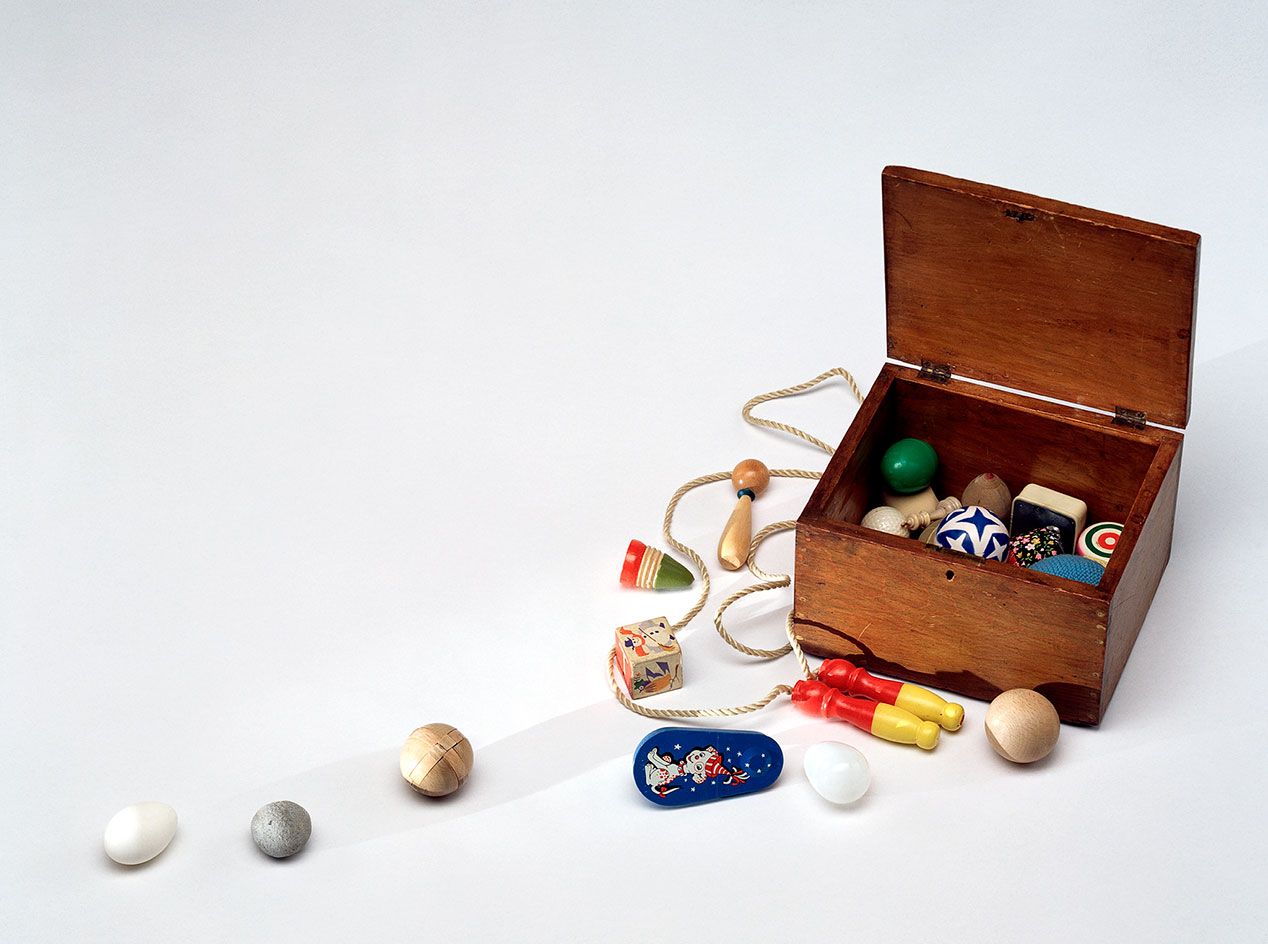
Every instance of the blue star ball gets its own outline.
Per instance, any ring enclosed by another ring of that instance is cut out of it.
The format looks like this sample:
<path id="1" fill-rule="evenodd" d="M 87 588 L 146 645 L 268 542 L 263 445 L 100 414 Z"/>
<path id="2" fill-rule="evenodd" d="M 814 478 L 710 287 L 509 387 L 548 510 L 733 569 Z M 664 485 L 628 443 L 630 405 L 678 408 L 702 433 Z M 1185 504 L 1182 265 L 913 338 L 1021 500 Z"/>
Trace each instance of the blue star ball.
<path id="1" fill-rule="evenodd" d="M 968 506 L 945 516 L 935 535 L 935 542 L 942 547 L 991 560 L 1004 561 L 1007 555 L 1010 539 L 1007 528 L 1001 519 L 981 506 Z"/>

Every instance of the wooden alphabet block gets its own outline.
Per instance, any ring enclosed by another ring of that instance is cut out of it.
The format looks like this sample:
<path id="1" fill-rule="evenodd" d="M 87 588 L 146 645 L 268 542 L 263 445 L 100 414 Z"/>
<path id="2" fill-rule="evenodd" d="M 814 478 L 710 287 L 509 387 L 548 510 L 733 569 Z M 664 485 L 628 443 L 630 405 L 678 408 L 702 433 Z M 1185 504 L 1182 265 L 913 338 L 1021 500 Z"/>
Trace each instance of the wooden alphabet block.
<path id="1" fill-rule="evenodd" d="M 682 687 L 682 657 L 680 648 L 666 618 L 660 617 L 620 627 L 616 631 L 617 666 L 632 698 L 636 699 Z"/>

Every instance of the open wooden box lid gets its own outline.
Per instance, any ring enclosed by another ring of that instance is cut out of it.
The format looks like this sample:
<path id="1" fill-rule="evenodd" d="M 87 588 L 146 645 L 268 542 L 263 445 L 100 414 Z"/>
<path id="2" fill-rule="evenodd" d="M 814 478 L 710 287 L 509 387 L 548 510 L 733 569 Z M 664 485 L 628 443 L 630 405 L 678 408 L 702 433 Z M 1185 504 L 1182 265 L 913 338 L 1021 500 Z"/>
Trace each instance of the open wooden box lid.
<path id="1" fill-rule="evenodd" d="M 908 363 L 946 365 L 951 373 L 1102 410 L 1142 411 L 1147 422 L 1183 428 L 1188 420 L 1200 236 L 1196 234 L 1008 190 L 908 168 L 887 167 L 882 176 L 888 343 L 888 356 Z"/>

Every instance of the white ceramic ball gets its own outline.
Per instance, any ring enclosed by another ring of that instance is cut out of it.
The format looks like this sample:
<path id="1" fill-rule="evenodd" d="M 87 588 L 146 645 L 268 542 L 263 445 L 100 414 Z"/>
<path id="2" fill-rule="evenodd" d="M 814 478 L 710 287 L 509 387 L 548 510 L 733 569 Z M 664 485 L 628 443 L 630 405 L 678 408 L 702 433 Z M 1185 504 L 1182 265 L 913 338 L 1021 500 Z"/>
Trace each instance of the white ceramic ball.
<path id="1" fill-rule="evenodd" d="M 171 806 L 160 802 L 148 801 L 126 807 L 115 814 L 107 824 L 103 838 L 104 850 L 110 858 L 123 865 L 137 865 L 151 860 L 164 851 L 173 839 L 177 825 L 177 814 Z"/>
<path id="2" fill-rule="evenodd" d="M 832 741 L 824 741 L 811 746 L 804 754 L 804 768 L 807 778 L 816 792 L 832 803 L 847 804 L 855 802 L 865 794 L 870 785 L 870 767 L 864 755 L 851 745 Z"/>
<path id="3" fill-rule="evenodd" d="M 862 527 L 906 537 L 910 534 L 903 524 L 905 517 L 898 509 L 888 506 L 879 506 L 868 511 L 864 516 L 861 522 Z"/>

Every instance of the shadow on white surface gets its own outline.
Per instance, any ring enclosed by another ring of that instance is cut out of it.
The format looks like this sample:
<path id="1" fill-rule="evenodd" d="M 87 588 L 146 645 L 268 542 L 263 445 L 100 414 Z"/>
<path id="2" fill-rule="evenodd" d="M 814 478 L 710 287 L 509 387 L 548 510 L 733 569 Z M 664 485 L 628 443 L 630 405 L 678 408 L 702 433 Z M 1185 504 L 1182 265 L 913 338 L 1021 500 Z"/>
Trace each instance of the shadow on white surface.
<path id="1" fill-rule="evenodd" d="M 585 774 L 624 753 L 623 741 L 612 736 L 612 705 L 602 701 L 547 720 L 493 742 L 475 746 L 475 761 L 469 781 L 450 797 L 432 798 L 416 793 L 399 774 L 398 748 L 382 749 L 350 757 L 275 782 L 250 795 L 309 798 L 295 801 L 338 810 L 338 816 L 323 817 L 321 808 L 314 809 L 314 853 L 449 822 L 528 797 Z M 585 762 L 543 764 L 542 758 L 563 753 L 572 758 L 586 758 Z"/>

